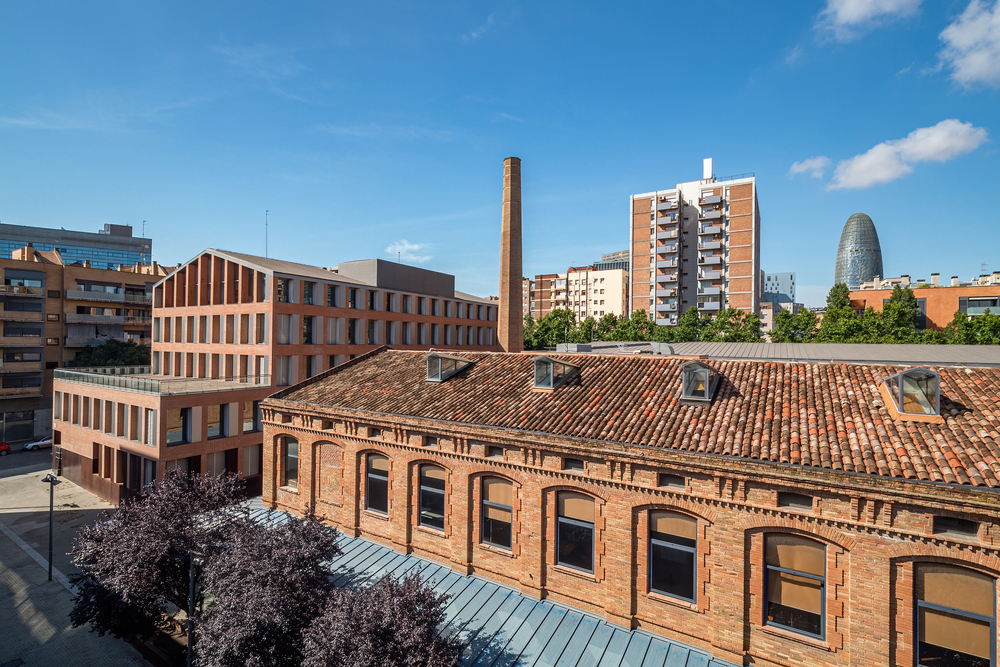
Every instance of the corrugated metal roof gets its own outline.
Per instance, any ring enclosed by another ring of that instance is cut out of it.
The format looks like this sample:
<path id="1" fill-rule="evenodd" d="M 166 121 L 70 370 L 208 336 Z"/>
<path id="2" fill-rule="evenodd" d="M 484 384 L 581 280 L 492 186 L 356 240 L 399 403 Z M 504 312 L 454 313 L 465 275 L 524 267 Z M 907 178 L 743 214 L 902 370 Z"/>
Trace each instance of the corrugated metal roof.
<path id="1" fill-rule="evenodd" d="M 710 359 L 864 363 L 892 363 L 922 365 L 1000 366 L 1000 346 L 981 345 L 856 344 L 789 343 L 682 342 L 669 344 L 676 356 L 706 356 Z M 617 354 L 654 353 L 653 347 L 647 342 L 598 342 L 590 343 L 592 354 Z"/>
<path id="2" fill-rule="evenodd" d="M 462 667 L 704 667 L 738 667 L 733 663 L 716 659 L 710 653 L 639 630 L 629 630 L 609 623 L 600 617 L 563 605 L 526 596 L 514 589 L 477 576 L 462 575 L 443 565 L 409 554 L 402 554 L 385 545 L 361 538 L 351 538 L 342 533 L 337 541 L 343 553 L 330 562 L 334 583 L 337 587 L 370 585 L 389 575 L 399 578 L 416 573 L 437 592 L 449 595 L 446 611 L 447 622 L 441 632 L 447 636 L 459 635 L 466 647 L 458 663 Z M 258 508 L 255 513 L 260 517 L 280 520 L 288 515 L 278 512 L 270 513 Z M 260 508 L 260 499 L 253 504 Z"/>

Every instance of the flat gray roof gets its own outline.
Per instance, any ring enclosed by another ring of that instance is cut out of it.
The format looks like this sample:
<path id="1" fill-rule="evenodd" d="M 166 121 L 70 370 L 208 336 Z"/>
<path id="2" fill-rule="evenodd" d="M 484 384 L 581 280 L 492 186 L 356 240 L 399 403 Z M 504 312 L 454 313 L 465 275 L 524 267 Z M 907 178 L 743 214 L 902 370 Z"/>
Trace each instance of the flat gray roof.
<path id="1" fill-rule="evenodd" d="M 982 345 L 829 344 L 813 343 L 739 343 L 717 342 L 684 342 L 668 344 L 676 356 L 705 356 L 711 359 L 795 361 L 805 362 L 886 363 L 890 364 L 1000 366 L 1000 346 Z M 590 343 L 592 353 L 605 354 L 655 353 L 654 346 L 645 342 L 599 342 Z"/>

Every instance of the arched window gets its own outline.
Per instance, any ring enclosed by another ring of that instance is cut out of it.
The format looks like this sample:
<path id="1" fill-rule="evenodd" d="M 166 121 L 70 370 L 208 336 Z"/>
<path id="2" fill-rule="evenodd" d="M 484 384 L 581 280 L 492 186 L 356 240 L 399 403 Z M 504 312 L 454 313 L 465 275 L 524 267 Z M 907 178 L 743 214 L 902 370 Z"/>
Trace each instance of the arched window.
<path id="1" fill-rule="evenodd" d="M 283 442 L 282 450 L 284 454 L 284 486 L 292 488 L 297 488 L 298 474 L 298 441 L 294 438 L 287 436 L 282 438 Z"/>
<path id="2" fill-rule="evenodd" d="M 649 516 L 649 553 L 650 569 L 649 589 L 654 592 L 694 602 L 696 598 L 697 564 L 696 552 L 697 544 L 697 520 L 689 516 L 670 511 L 652 511 Z"/>
<path id="3" fill-rule="evenodd" d="M 368 454 L 366 458 L 366 509 L 385 514 L 388 514 L 388 489 L 389 459 L 385 456 L 378 454 Z"/>
<path id="4" fill-rule="evenodd" d="M 557 497 L 557 563 L 566 566 L 590 572 L 594 570 L 594 533 L 595 503 L 594 499 L 584 494 L 573 492 L 560 492 Z"/>
<path id="5" fill-rule="evenodd" d="M 446 471 L 440 467 L 429 465 L 421 465 L 419 469 L 419 525 L 443 531 L 445 526 L 445 493 Z"/>
<path id="6" fill-rule="evenodd" d="M 767 623 L 822 638 L 824 634 L 825 572 L 825 546 L 817 541 L 789 534 L 776 533 L 767 535 L 765 539 L 767 590 Z"/>
<path id="7" fill-rule="evenodd" d="M 483 479 L 482 498 L 482 542 L 490 545 L 508 549 L 512 549 L 513 484 L 506 480 L 493 477 L 487 477 Z"/>
<path id="8" fill-rule="evenodd" d="M 915 589 L 917 609 L 916 629 L 917 641 L 917 664 L 929 667 L 988 667 L 992 666 L 992 651 L 995 635 L 995 583 L 992 577 L 964 568 L 936 563 L 917 563 L 915 569 Z"/>

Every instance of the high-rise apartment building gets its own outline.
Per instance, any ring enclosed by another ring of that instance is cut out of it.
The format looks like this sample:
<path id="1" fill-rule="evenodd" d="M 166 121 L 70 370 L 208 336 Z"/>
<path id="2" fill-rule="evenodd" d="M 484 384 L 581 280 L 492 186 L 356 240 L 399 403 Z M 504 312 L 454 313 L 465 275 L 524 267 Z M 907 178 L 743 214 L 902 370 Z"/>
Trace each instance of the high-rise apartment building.
<path id="1" fill-rule="evenodd" d="M 536 275 L 532 285 L 534 294 L 532 314 L 537 320 L 557 309 L 572 310 L 578 322 L 590 317 L 599 319 L 607 314 L 620 315 L 627 312 L 628 298 L 628 274 L 626 268 L 602 268 L 602 266 L 628 263 L 620 260 L 579 267 L 569 267 L 566 273 Z"/>
<path id="2" fill-rule="evenodd" d="M 644 310 L 660 324 L 675 324 L 680 313 L 693 305 L 710 314 L 728 307 L 758 313 L 760 289 L 760 221 L 755 178 L 752 173 L 716 179 L 710 158 L 704 161 L 703 179 L 677 184 L 674 188 L 630 196 L 630 242 L 629 311 Z"/>
<path id="3" fill-rule="evenodd" d="M 104 229 L 96 233 L 6 224 L 0 224 L 0 257 L 10 257 L 12 252 L 31 243 L 36 250 L 45 251 L 58 250 L 66 265 L 87 262 L 91 268 L 116 269 L 123 266 L 130 267 L 137 264 L 152 265 L 152 239 L 133 237 L 131 225 L 104 224 Z"/>
<path id="4" fill-rule="evenodd" d="M 259 493 L 261 436 L 258 402 L 282 386 L 293 385 L 384 345 L 416 350 L 498 351 L 498 303 L 455 291 L 454 276 L 381 260 L 346 261 L 331 269 L 207 248 L 153 287 L 152 368 L 64 369 L 55 371 L 53 425 L 54 457 L 66 478 L 113 502 L 134 493 L 172 467 L 195 472 L 240 471 L 251 490 Z"/>
<path id="5" fill-rule="evenodd" d="M 0 346 L 2 353 L 0 364 L 0 432 L 4 441 L 14 442 L 43 437 L 51 432 L 53 370 L 68 364 L 84 347 L 114 340 L 132 339 L 141 344 L 149 344 L 151 327 L 151 297 L 153 285 L 167 274 L 167 270 L 157 265 L 122 266 L 117 269 L 93 268 L 88 260 L 77 264 L 67 263 L 58 250 L 42 251 L 29 245 L 11 252 L 12 257 L 0 259 Z"/>

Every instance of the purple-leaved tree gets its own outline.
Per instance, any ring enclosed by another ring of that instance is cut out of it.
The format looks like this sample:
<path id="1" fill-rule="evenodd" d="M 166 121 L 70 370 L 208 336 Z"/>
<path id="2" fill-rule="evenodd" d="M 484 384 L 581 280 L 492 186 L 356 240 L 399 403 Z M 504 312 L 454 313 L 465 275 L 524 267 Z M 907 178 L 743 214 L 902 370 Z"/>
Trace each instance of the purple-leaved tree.
<path id="1" fill-rule="evenodd" d="M 247 509 L 239 504 L 244 499 L 243 484 L 236 475 L 210 476 L 189 475 L 179 471 L 167 471 L 162 481 L 154 483 L 140 496 L 124 502 L 114 514 L 104 514 L 96 524 L 80 529 L 73 547 L 73 561 L 82 573 L 74 578 L 78 591 L 70 618 L 75 628 L 88 623 L 100 636 L 107 633 L 117 637 L 148 638 L 168 624 L 164 614 L 173 606 L 188 609 L 189 552 L 193 550 L 209 554 L 219 548 L 224 528 L 236 519 L 247 515 Z M 202 598 L 196 594 L 195 606 L 201 608 Z"/>
<path id="2" fill-rule="evenodd" d="M 195 654 L 200 667 L 296 667 L 302 663 L 303 633 L 325 605 L 332 592 L 327 561 L 340 552 L 336 545 L 337 531 L 319 522 L 274 514 L 266 522 L 242 520 L 233 523 L 228 532 L 228 548 L 216 552 L 205 568 L 205 585 L 215 599 L 206 612 L 198 634 Z"/>
<path id="3" fill-rule="evenodd" d="M 305 632 L 302 667 L 443 667 L 453 665 L 464 645 L 454 637 L 442 637 L 438 631 L 445 618 L 446 595 L 438 595 L 415 575 L 399 580 L 387 577 L 370 587 L 355 589 L 347 588 L 333 591 L 328 603 Z"/>

